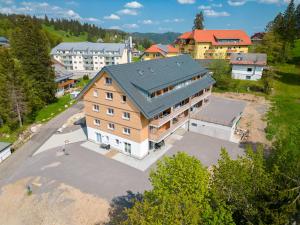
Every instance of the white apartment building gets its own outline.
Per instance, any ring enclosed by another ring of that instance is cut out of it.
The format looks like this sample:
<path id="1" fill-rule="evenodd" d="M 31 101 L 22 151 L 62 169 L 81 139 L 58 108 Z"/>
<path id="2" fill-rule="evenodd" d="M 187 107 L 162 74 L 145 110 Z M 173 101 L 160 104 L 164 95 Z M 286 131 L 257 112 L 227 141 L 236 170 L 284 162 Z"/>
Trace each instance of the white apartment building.
<path id="1" fill-rule="evenodd" d="M 266 54 L 254 53 L 235 53 L 231 55 L 230 63 L 232 66 L 232 78 L 234 79 L 249 80 L 256 80 L 254 81 L 261 79 L 262 75 L 264 69 L 267 64 L 267 56 Z"/>
<path id="2" fill-rule="evenodd" d="M 127 47 L 125 43 L 103 43 L 81 42 L 65 42 L 61 43 L 51 50 L 51 55 L 54 59 L 63 64 L 66 70 L 77 72 L 91 73 L 99 71 L 105 66 L 112 65 L 123 64 L 129 62 L 128 51 Z"/>

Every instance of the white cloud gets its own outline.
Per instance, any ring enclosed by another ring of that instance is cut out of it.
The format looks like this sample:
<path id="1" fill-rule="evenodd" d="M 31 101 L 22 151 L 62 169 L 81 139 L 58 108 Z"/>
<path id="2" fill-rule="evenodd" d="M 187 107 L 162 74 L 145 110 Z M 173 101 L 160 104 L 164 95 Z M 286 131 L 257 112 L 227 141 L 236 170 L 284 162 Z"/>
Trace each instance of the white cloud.
<path id="1" fill-rule="evenodd" d="M 115 14 L 112 14 L 108 16 L 104 16 L 104 19 L 109 20 L 120 20 L 120 17 L 119 16 Z"/>
<path id="2" fill-rule="evenodd" d="M 142 24 L 149 25 L 154 23 L 152 20 L 148 19 L 149 20 L 145 20 L 141 21 Z"/>
<path id="3" fill-rule="evenodd" d="M 138 14 L 136 10 L 128 9 L 123 9 L 117 12 L 117 13 L 121 15 L 130 15 L 134 16 Z"/>
<path id="4" fill-rule="evenodd" d="M 73 6 L 77 6 L 80 4 L 78 2 L 74 1 L 70 0 L 72 1 L 66 1 L 65 4 L 68 5 Z"/>
<path id="5" fill-rule="evenodd" d="M 91 17 L 89 18 L 82 18 L 83 21 L 91 22 L 96 23 L 96 22 L 99 23 L 102 21 L 96 18 Z"/>
<path id="6" fill-rule="evenodd" d="M 5 5 L 10 5 L 14 3 L 14 0 L 0 0 L 0 3 L 7 4 Z"/>
<path id="7" fill-rule="evenodd" d="M 229 13 L 224 11 L 220 12 L 210 9 L 206 9 L 208 10 L 204 10 L 204 15 L 205 15 L 209 17 L 226 17 L 231 15 Z"/>
<path id="8" fill-rule="evenodd" d="M 229 0 L 228 3 L 230 6 L 241 6 L 245 4 L 246 2 L 246 0 Z"/>
<path id="9" fill-rule="evenodd" d="M 129 2 L 125 4 L 125 7 L 130 8 L 136 9 L 141 8 L 144 6 L 140 3 L 136 1 L 131 1 L 133 2 Z"/>
<path id="10" fill-rule="evenodd" d="M 163 22 L 168 23 L 177 23 L 184 22 L 184 19 L 180 18 L 175 18 L 173 19 L 167 19 L 163 20 Z"/>
<path id="11" fill-rule="evenodd" d="M 195 0 L 178 0 L 176 1 L 180 4 L 194 4 L 195 2 Z"/>
<path id="12" fill-rule="evenodd" d="M 140 27 L 136 24 L 135 23 L 131 24 L 124 24 L 122 27 L 129 29 L 133 29 L 138 28 Z"/>
<path id="13" fill-rule="evenodd" d="M 45 14 L 49 17 L 52 18 L 62 18 L 73 19 L 85 22 L 97 23 L 101 23 L 101 20 L 91 17 L 87 18 L 81 17 L 78 13 L 71 9 L 65 8 L 60 7 L 55 5 L 52 5 L 46 2 L 22 2 L 18 4 L 16 3 L 15 3 L 11 5 L 7 5 L 6 7 L 0 7 L 0 13 L 9 14 L 19 14 L 34 15 L 39 18 L 43 18 Z M 2 3 L 3 1 L 4 0 L 0 0 Z"/>
<path id="14" fill-rule="evenodd" d="M 224 5 L 220 4 L 222 3 L 218 4 L 213 3 L 209 5 L 200 5 L 198 8 L 198 9 L 203 10 L 212 9 L 213 7 L 220 8 Z"/>
<path id="15" fill-rule="evenodd" d="M 207 9 L 211 9 L 211 6 L 207 5 L 200 5 L 198 8 L 198 9 L 203 10 Z"/>

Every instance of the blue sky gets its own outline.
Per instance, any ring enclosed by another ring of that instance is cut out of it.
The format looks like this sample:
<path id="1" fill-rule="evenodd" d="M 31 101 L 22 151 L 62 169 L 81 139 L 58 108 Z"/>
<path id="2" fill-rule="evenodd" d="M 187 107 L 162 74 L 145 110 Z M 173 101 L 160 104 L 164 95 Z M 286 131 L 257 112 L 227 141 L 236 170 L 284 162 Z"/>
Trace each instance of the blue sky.
<path id="1" fill-rule="evenodd" d="M 29 14 L 39 16 L 46 14 L 50 17 L 57 18 L 70 18 L 77 19 L 83 22 L 94 23 L 105 28 L 115 28 L 130 32 L 164 32 L 168 31 L 179 32 L 189 31 L 192 27 L 195 14 L 201 10 L 205 13 L 205 29 L 243 29 L 250 35 L 258 31 L 262 31 L 268 22 L 273 19 L 277 13 L 285 9 L 289 0 L 189 0 L 139 0 L 137 1 L 123 0 L 36 0 L 32 1 L 8 0 L 0 0 L 0 13 L 14 13 Z M 300 0 L 295 0 L 298 4 Z"/>

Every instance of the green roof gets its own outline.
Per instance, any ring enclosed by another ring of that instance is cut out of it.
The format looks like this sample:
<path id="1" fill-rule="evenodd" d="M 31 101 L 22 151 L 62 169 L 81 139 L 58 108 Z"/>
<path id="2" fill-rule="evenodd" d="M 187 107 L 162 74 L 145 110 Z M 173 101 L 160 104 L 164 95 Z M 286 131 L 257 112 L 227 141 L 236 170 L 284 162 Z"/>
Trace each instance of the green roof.
<path id="1" fill-rule="evenodd" d="M 138 62 L 134 63 L 114 65 L 104 67 L 91 81 L 82 91 L 78 98 L 81 98 L 84 94 L 104 71 L 108 73 L 116 82 L 126 94 L 140 110 L 146 118 L 150 119 L 159 113 L 205 88 L 209 87 L 215 83 L 214 79 L 208 74 L 208 70 L 205 69 L 189 56 L 187 55 L 182 55 L 178 56 L 161 59 Z M 187 80 L 198 75 L 204 76 L 200 79 L 195 81 L 184 87 L 173 90 L 155 98 L 147 98 L 146 95 L 169 86 L 175 85 Z"/>

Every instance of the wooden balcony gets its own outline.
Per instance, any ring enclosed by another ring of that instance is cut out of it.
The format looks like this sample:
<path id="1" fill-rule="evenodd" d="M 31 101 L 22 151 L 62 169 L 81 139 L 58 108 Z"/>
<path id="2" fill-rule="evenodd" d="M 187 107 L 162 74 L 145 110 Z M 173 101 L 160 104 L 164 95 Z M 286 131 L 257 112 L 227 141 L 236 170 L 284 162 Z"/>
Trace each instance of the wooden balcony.
<path id="1" fill-rule="evenodd" d="M 180 114 L 186 110 L 189 109 L 190 105 L 189 103 L 186 104 L 176 109 L 173 108 L 171 113 L 165 116 L 160 117 L 157 119 L 151 121 L 150 124 L 151 126 L 158 127 L 162 126 L 164 124 Z"/>
<path id="2" fill-rule="evenodd" d="M 196 104 L 200 101 L 206 98 L 210 95 L 211 95 L 211 94 L 210 90 L 209 92 L 205 92 L 201 95 L 197 97 L 192 98 L 191 101 L 191 106 L 195 105 Z"/>
<path id="3" fill-rule="evenodd" d="M 177 129 L 182 126 L 182 125 L 188 121 L 188 115 L 178 119 L 176 123 L 171 124 L 170 128 L 166 130 L 162 131 L 156 131 L 155 133 L 149 132 L 149 140 L 154 142 L 157 143 L 163 140 Z"/>
<path id="4" fill-rule="evenodd" d="M 197 97 L 190 99 L 190 102 L 176 109 L 172 108 L 170 113 L 165 115 L 162 114 L 160 117 L 151 121 L 150 122 L 149 126 L 159 127 L 166 123 L 180 114 L 191 107 L 192 106 L 196 104 L 203 99 L 207 97 L 211 94 L 210 90 L 209 92 L 205 92 L 201 95 Z"/>

